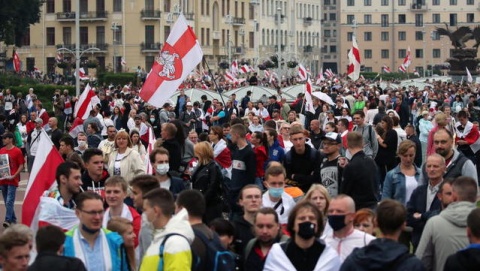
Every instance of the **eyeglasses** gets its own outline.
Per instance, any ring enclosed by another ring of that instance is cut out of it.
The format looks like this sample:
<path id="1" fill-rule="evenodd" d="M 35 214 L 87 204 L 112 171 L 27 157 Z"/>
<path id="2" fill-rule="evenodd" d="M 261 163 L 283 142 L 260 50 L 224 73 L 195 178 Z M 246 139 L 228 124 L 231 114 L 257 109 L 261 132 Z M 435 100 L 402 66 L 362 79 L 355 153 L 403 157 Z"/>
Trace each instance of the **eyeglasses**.
<path id="1" fill-rule="evenodd" d="M 95 210 L 89 211 L 87 211 L 79 209 L 80 211 L 92 216 L 100 215 L 101 217 L 104 213 L 104 210 L 100 210 L 96 211 Z"/>

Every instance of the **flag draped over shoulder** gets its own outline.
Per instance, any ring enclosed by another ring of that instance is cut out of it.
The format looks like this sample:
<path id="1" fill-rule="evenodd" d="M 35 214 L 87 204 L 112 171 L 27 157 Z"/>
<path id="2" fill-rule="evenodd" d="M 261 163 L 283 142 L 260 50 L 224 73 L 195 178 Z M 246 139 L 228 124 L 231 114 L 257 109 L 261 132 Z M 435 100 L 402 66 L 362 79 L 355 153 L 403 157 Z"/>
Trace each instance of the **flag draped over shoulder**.
<path id="1" fill-rule="evenodd" d="M 168 99 L 177 89 L 182 82 L 201 61 L 203 57 L 203 53 L 193 30 L 187 23 L 186 18 L 180 14 L 171 31 L 171 32 L 158 56 L 156 58 L 151 70 L 148 75 L 140 93 L 140 97 L 146 102 L 156 107 L 161 108 Z"/>
<path id="2" fill-rule="evenodd" d="M 31 226 L 33 220 L 42 195 L 47 190 L 49 190 L 56 185 L 55 176 L 56 170 L 59 164 L 63 163 L 63 159 L 57 149 L 54 147 L 52 142 L 46 132 L 42 130 L 39 137 L 39 145 L 26 190 L 24 200 L 25 204 L 22 205 L 22 223 L 26 225 Z"/>
<path id="3" fill-rule="evenodd" d="M 359 49 L 356 38 L 354 35 L 352 38 L 352 47 L 349 52 L 348 55 L 349 62 L 348 69 L 347 73 L 348 77 L 355 81 L 360 77 L 360 74 L 361 62 Z"/>

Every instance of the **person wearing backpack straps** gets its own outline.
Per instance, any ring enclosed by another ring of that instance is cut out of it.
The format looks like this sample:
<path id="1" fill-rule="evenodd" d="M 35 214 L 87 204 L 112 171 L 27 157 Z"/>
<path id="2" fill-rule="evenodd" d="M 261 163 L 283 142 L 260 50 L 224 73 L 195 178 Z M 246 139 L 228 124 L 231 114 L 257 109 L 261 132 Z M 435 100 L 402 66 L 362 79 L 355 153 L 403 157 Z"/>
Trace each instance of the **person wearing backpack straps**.
<path id="1" fill-rule="evenodd" d="M 175 216 L 172 216 L 175 210 L 175 205 L 172 193 L 164 188 L 155 188 L 143 196 L 143 211 L 149 223 L 151 223 L 154 233 L 152 242 L 143 257 L 139 271 L 148 271 L 157 270 L 161 271 L 174 270 L 191 270 L 192 262 L 192 255 L 190 245 L 193 241 L 195 236 L 188 220 L 188 215 L 187 210 L 183 209 L 178 212 Z"/>
<path id="2" fill-rule="evenodd" d="M 291 233 L 291 237 L 288 241 L 274 244 L 268 254 L 263 271 L 272 271 L 287 270 L 292 271 L 296 270 L 307 271 L 335 271 L 339 270 L 341 263 L 337 253 L 334 249 L 327 245 L 319 238 L 323 231 L 323 215 L 317 207 L 308 201 L 301 201 L 291 211 L 288 221 L 287 229 Z"/>
<path id="3" fill-rule="evenodd" d="M 263 270 L 266 258 L 273 244 L 288 241 L 289 236 L 282 234 L 278 217 L 278 215 L 273 208 L 261 208 L 256 214 L 254 218 L 254 223 L 253 230 L 256 237 L 249 241 L 245 249 L 244 257 L 245 259 L 244 270 L 253 271 L 261 271 Z"/>
<path id="4" fill-rule="evenodd" d="M 382 237 L 372 241 L 365 247 L 355 249 L 345 260 L 340 269 L 342 271 L 346 271 L 353 270 L 357 271 L 368 270 L 402 270 L 417 271 L 426 270 L 421 261 L 413 255 L 409 253 L 409 248 L 398 242 L 399 237 L 406 225 L 406 208 L 400 202 L 390 199 L 386 199 L 379 204 L 376 210 L 376 222 L 379 228 L 382 233 Z"/>
<path id="5" fill-rule="evenodd" d="M 192 261 L 192 271 L 200 271 L 207 270 L 211 271 L 224 270 L 235 270 L 235 259 L 233 254 L 223 247 L 217 234 L 210 229 L 207 225 L 202 222 L 202 218 L 206 211 L 205 199 L 200 191 L 192 189 L 193 190 L 183 190 L 178 196 L 176 202 L 176 210 L 177 214 L 181 209 L 186 209 L 188 213 L 188 220 L 195 234 L 195 238 L 191 246 L 193 260 Z"/>

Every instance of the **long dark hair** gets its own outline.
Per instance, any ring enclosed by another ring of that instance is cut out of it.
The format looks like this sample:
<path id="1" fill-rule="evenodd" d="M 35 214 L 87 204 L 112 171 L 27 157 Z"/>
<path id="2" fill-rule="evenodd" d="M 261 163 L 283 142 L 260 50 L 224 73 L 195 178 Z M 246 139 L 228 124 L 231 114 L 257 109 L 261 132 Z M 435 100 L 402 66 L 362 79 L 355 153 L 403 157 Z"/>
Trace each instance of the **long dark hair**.
<path id="1" fill-rule="evenodd" d="M 265 147 L 266 152 L 268 153 L 268 142 L 267 135 L 263 132 L 256 131 L 251 135 L 260 140 L 261 145 Z"/>

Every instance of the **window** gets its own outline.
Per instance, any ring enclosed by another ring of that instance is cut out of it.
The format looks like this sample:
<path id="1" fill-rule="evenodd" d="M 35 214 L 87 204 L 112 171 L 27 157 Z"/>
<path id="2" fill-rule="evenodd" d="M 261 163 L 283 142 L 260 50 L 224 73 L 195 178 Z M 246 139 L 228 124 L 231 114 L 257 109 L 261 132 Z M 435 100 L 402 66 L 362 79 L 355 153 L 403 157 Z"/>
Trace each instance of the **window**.
<path id="1" fill-rule="evenodd" d="M 249 32 L 249 48 L 254 48 L 255 39 L 254 34 L 254 32 Z"/>
<path id="2" fill-rule="evenodd" d="M 381 52 L 381 58 L 382 58 L 384 59 L 389 58 L 389 50 L 385 49 L 382 49 Z"/>
<path id="3" fill-rule="evenodd" d="M 398 17 L 398 23 L 401 24 L 405 24 L 406 22 L 406 15 L 404 14 L 399 14 Z"/>
<path id="4" fill-rule="evenodd" d="M 406 57 L 406 49 L 399 49 L 398 52 L 398 58 L 403 59 Z"/>
<path id="5" fill-rule="evenodd" d="M 399 41 L 403 41 L 406 40 L 406 32 L 404 31 L 399 31 L 398 34 L 398 39 Z"/>
<path id="6" fill-rule="evenodd" d="M 24 34 L 23 33 L 21 44 L 24 46 L 30 46 L 30 28 L 27 28 Z"/>
<path id="7" fill-rule="evenodd" d="M 70 27 L 63 27 L 63 44 L 66 45 L 70 45 L 72 40 L 72 28 Z"/>
<path id="8" fill-rule="evenodd" d="M 353 40 L 352 36 L 353 38 L 353 32 L 347 32 L 347 41 L 352 41 Z"/>
<path id="9" fill-rule="evenodd" d="M 440 14 L 432 14 L 432 23 L 440 23 Z"/>
<path id="10" fill-rule="evenodd" d="M 466 19 L 467 23 L 474 23 L 475 21 L 474 17 L 475 19 L 474 13 L 467 13 L 466 15 Z"/>
<path id="11" fill-rule="evenodd" d="M 122 0 L 113 0 L 113 12 L 122 12 Z"/>
<path id="12" fill-rule="evenodd" d="M 423 25 L 423 14 L 415 14 L 415 26 L 420 27 L 424 26 Z"/>
<path id="13" fill-rule="evenodd" d="M 440 5 L 440 0 L 432 0 L 432 5 Z"/>
<path id="14" fill-rule="evenodd" d="M 372 32 L 364 32 L 364 40 L 367 41 L 371 41 L 372 39 Z"/>
<path id="15" fill-rule="evenodd" d="M 353 0 L 347 0 L 347 6 L 355 6 L 355 1 Z"/>
<path id="16" fill-rule="evenodd" d="M 329 20 L 332 21 L 336 21 L 336 13 L 330 13 L 329 16 Z"/>
<path id="17" fill-rule="evenodd" d="M 372 22 L 372 16 L 370 15 L 364 15 L 364 24 L 371 24 Z"/>
<path id="18" fill-rule="evenodd" d="M 415 52 L 415 58 L 423 58 L 423 49 L 416 49 Z"/>
<path id="19" fill-rule="evenodd" d="M 145 59 L 145 70 L 150 71 L 152 67 L 155 59 L 155 56 L 146 56 Z"/>
<path id="20" fill-rule="evenodd" d="M 441 50 L 439 49 L 433 49 L 432 52 L 432 57 L 435 58 L 440 58 L 441 56 Z"/>
<path id="21" fill-rule="evenodd" d="M 384 27 L 388 27 L 389 25 L 389 15 L 387 14 L 382 14 L 381 17 L 381 26 Z"/>
<path id="22" fill-rule="evenodd" d="M 389 1 L 391 0 L 381 0 L 381 6 L 388 6 L 389 5 Z"/>
<path id="23" fill-rule="evenodd" d="M 381 32 L 381 40 L 384 41 L 388 41 L 389 39 L 389 32 Z"/>
<path id="24" fill-rule="evenodd" d="M 423 39 L 423 32 L 421 31 L 415 31 L 415 39 L 418 41 L 422 41 Z"/>
<path id="25" fill-rule="evenodd" d="M 330 47 L 330 52 L 332 53 L 336 53 L 337 51 L 337 46 L 333 45 L 331 46 Z"/>
<path id="26" fill-rule="evenodd" d="M 432 31 L 432 32 L 431 36 L 432 40 L 440 40 L 440 36 L 438 32 L 436 31 Z"/>
<path id="27" fill-rule="evenodd" d="M 398 6 L 405 6 L 406 4 L 406 0 L 398 0 Z"/>
<path id="28" fill-rule="evenodd" d="M 457 0 L 450 0 L 450 5 L 457 5 Z"/>
<path id="29" fill-rule="evenodd" d="M 355 20 L 355 16 L 353 15 L 347 15 L 347 24 L 353 24 Z"/>
<path id="30" fill-rule="evenodd" d="M 474 5 L 474 0 L 467 0 L 466 3 L 468 5 Z"/>
<path id="31" fill-rule="evenodd" d="M 63 12 L 71 12 L 71 0 L 63 0 Z"/>
<path id="32" fill-rule="evenodd" d="M 122 27 L 121 25 L 117 25 L 117 30 L 115 32 L 115 38 L 116 44 L 123 44 L 123 34 Z"/>
<path id="33" fill-rule="evenodd" d="M 153 45 L 155 42 L 155 29 L 154 25 L 146 25 L 144 31 L 145 29 L 145 42 L 146 46 L 150 49 Z M 202 39 L 202 44 L 204 44 L 204 36 L 205 38 L 204 31 L 203 33 L 204 28 L 201 28 L 202 36 L 201 41 Z"/>
<path id="34" fill-rule="evenodd" d="M 46 3 L 46 13 L 55 13 L 55 0 L 47 0 Z"/>
<path id="35" fill-rule="evenodd" d="M 371 2 L 373 1 L 370 0 L 364 0 L 364 6 L 370 6 L 373 4 Z"/>
<path id="36" fill-rule="evenodd" d="M 46 30 L 46 45 L 51 45 L 49 46 L 55 45 L 55 28 L 53 27 L 47 27 Z"/>
<path id="37" fill-rule="evenodd" d="M 80 44 L 83 45 L 87 45 L 88 43 L 88 27 L 80 27 Z"/>
<path id="38" fill-rule="evenodd" d="M 364 70 L 362 71 L 367 72 L 373 72 L 373 68 L 371 67 L 364 67 Z"/>
<path id="39" fill-rule="evenodd" d="M 324 35 L 322 36 L 329 38 L 327 37 L 331 37 L 331 30 L 327 30 L 329 29 L 325 30 L 324 31 Z"/>
<path id="40" fill-rule="evenodd" d="M 370 49 L 366 49 L 364 50 L 364 54 L 363 54 L 365 59 L 371 59 L 372 57 L 372 50 Z"/>
<path id="41" fill-rule="evenodd" d="M 448 25 L 452 26 L 456 26 L 457 24 L 457 14 L 450 14 L 450 24 Z"/>
<path id="42" fill-rule="evenodd" d="M 97 46 L 102 46 L 106 43 L 105 38 L 105 26 L 97 26 L 96 29 L 96 40 Z"/>

